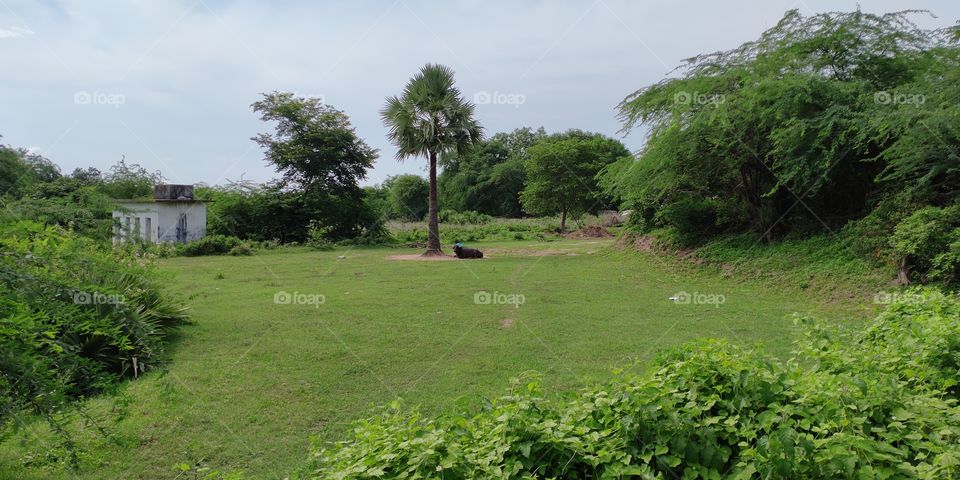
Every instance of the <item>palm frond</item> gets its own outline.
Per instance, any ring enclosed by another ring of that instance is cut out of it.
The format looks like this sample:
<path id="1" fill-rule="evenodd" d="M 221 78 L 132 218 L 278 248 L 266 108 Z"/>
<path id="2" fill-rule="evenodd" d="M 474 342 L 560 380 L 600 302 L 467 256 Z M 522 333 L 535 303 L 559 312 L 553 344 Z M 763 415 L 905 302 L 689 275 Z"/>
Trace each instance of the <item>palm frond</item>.
<path id="1" fill-rule="evenodd" d="M 454 71 L 447 66 L 436 64 L 427 64 L 408 82 L 400 96 L 388 97 L 380 115 L 389 130 L 388 138 L 397 148 L 396 158 L 401 161 L 412 156 L 428 156 L 432 152 L 439 155 L 449 152 L 462 152 L 483 138 L 483 130 L 474 117 L 474 105 L 464 99 L 461 92 L 454 84 Z"/>

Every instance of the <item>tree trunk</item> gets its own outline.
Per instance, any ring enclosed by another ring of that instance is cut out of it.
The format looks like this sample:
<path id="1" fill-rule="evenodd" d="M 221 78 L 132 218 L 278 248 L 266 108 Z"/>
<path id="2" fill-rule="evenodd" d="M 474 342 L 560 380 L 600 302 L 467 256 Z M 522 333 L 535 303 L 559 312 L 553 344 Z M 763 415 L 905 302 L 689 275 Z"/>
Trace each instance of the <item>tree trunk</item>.
<path id="1" fill-rule="evenodd" d="M 560 233 L 563 233 L 565 230 L 565 223 L 567 214 L 567 210 L 568 209 L 564 208 L 562 209 L 561 220 L 560 229 Z"/>
<path id="2" fill-rule="evenodd" d="M 429 189 L 428 212 L 428 236 L 427 249 L 423 256 L 433 256 L 442 255 L 439 233 L 438 207 L 437 188 L 437 158 L 435 152 L 430 152 L 429 157 Z"/>
<path id="3" fill-rule="evenodd" d="M 899 261 L 897 276 L 897 281 L 899 285 L 910 285 L 909 270 L 909 266 L 905 257 Z"/>

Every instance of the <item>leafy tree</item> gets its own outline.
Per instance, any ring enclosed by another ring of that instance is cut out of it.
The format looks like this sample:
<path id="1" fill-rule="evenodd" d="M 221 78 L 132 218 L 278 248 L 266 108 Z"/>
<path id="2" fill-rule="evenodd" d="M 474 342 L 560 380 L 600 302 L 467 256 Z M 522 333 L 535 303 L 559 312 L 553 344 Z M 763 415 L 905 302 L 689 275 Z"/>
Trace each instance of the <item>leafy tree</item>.
<path id="1" fill-rule="evenodd" d="M 869 120 L 867 133 L 873 135 L 872 141 L 885 147 L 875 158 L 885 167 L 877 181 L 885 194 L 905 192 L 911 201 L 928 204 L 941 205 L 953 202 L 960 197 L 960 48 L 953 46 L 933 48 L 928 52 L 929 63 L 925 65 L 926 71 L 912 81 L 899 86 L 893 91 L 878 93 L 878 100 L 866 115 Z"/>
<path id="2" fill-rule="evenodd" d="M 110 167 L 109 172 L 104 175 L 101 191 L 110 197 L 116 199 L 134 199 L 151 197 L 153 193 L 153 186 L 164 182 L 164 178 L 159 171 L 152 172 L 138 164 L 128 164 L 123 157 L 118 163 Z M 85 178 L 94 173 L 89 168 L 87 172 L 81 173 L 81 177 Z"/>
<path id="3" fill-rule="evenodd" d="M 887 116 L 894 106 L 882 101 L 886 95 L 917 93 L 914 85 L 944 75 L 950 64 L 937 70 L 938 50 L 946 47 L 945 35 L 917 28 L 909 19 L 910 11 L 876 16 L 859 11 L 826 13 L 805 17 L 794 9 L 760 38 L 729 51 L 697 56 L 687 60 L 679 74 L 627 96 L 618 108 L 626 131 L 643 123 L 650 131 L 639 161 L 626 160 L 608 170 L 602 182 L 605 190 L 639 213 L 635 219 L 646 227 L 677 227 L 676 219 L 684 219 L 684 224 L 714 232 L 752 230 L 769 240 L 793 231 L 802 233 L 832 228 L 865 214 L 881 192 L 875 179 L 886 169 L 890 179 L 924 177 L 923 168 L 888 170 L 884 163 L 891 161 L 889 149 L 912 123 L 903 118 L 898 122 Z M 938 140 L 919 151 L 907 153 L 907 146 L 926 137 L 916 129 L 917 141 L 903 143 L 900 157 L 907 163 L 949 152 L 949 140 Z M 682 208 L 665 208 L 679 202 Z"/>
<path id="4" fill-rule="evenodd" d="M 564 230 L 568 213 L 576 217 L 605 203 L 605 197 L 599 193 L 596 177 L 603 167 L 619 159 L 630 155 L 629 151 L 621 142 L 600 135 L 574 130 L 565 133 L 553 135 L 527 149 L 525 156 L 527 183 L 521 195 L 524 209 L 537 214 L 561 214 L 560 231 Z"/>
<path id="5" fill-rule="evenodd" d="M 53 181 L 61 176 L 57 166 L 42 156 L 31 153 L 26 150 L 0 145 L 0 197 L 5 197 L 17 198 L 23 195 L 30 187 L 39 183 Z"/>
<path id="6" fill-rule="evenodd" d="M 423 178 L 417 175 L 407 174 L 392 177 L 383 183 L 388 195 L 389 214 L 390 218 L 400 218 L 415 221 L 422 220 L 427 213 L 429 192 L 429 183 Z"/>
<path id="7" fill-rule="evenodd" d="M 462 154 L 471 146 L 482 140 L 482 128 L 474 117 L 474 105 L 464 99 L 459 89 L 454 86 L 454 72 L 449 67 L 427 63 L 407 84 L 401 96 L 388 97 L 381 114 L 385 124 L 389 129 L 388 137 L 397 147 L 396 158 L 401 161 L 412 156 L 423 156 L 429 160 L 428 239 L 425 255 L 441 255 L 438 214 L 437 181 L 437 163 L 439 157 L 450 152 Z"/>
<path id="8" fill-rule="evenodd" d="M 208 205 L 208 233 L 212 235 L 234 236 L 246 240 L 275 240 L 282 243 L 303 242 L 307 237 L 311 216 L 303 201 L 303 197 L 300 193 L 283 189 L 276 182 L 263 185 L 239 183 L 219 187 L 205 187 L 197 189 L 197 195 L 211 201 Z"/>
<path id="9" fill-rule="evenodd" d="M 263 121 L 276 122 L 276 131 L 272 134 L 262 133 L 252 139 L 266 151 L 266 158 L 283 175 L 279 187 L 297 192 L 301 195 L 303 207 L 310 211 L 310 218 L 329 228 L 330 236 L 347 237 L 360 234 L 367 222 L 375 221 L 371 212 L 367 211 L 363 192 L 359 184 L 377 157 L 377 150 L 369 146 L 357 135 L 346 114 L 314 98 L 300 98 L 291 93 L 272 92 L 251 106 Z"/>
<path id="10" fill-rule="evenodd" d="M 30 175 L 29 184 L 22 184 L 16 195 L 6 205 L 0 219 L 6 221 L 10 220 L 39 222 L 46 226 L 58 226 L 70 229 L 79 234 L 103 242 L 108 242 L 112 234 L 112 222 L 111 213 L 114 208 L 114 201 L 103 192 L 104 183 L 96 169 L 81 170 L 77 169 L 73 174 L 65 176 L 55 175 Z M 41 169 L 49 172 L 59 172 L 53 164 L 43 158 L 44 162 L 34 164 L 44 165 Z"/>
<path id="11" fill-rule="evenodd" d="M 390 212 L 390 202 L 388 189 L 382 184 L 367 186 L 363 187 L 365 201 L 371 211 L 379 218 L 389 218 Z"/>
<path id="12" fill-rule="evenodd" d="M 546 133 L 542 127 L 536 130 L 524 126 L 508 133 L 497 133 L 491 138 L 483 141 L 462 155 L 450 154 L 441 158 L 442 172 L 439 177 L 439 189 L 443 196 L 443 205 L 445 209 L 460 211 L 475 211 L 489 215 L 505 217 L 518 217 L 522 215 L 520 196 L 526 177 L 523 164 L 523 156 L 527 148 L 546 137 Z"/>

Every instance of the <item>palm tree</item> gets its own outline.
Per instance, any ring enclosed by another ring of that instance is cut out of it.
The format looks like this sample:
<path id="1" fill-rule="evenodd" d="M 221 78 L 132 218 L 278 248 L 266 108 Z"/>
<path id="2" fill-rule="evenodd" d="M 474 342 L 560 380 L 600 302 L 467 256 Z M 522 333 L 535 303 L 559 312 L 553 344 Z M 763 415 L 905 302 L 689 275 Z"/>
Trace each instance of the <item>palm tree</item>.
<path id="1" fill-rule="evenodd" d="M 439 233 L 437 189 L 437 161 L 439 156 L 453 152 L 461 154 L 468 148 L 482 139 L 483 130 L 474 117 L 474 105 L 463 98 L 459 89 L 454 86 L 454 71 L 447 66 L 436 64 L 427 64 L 408 82 L 401 96 L 388 97 L 380 116 L 389 129 L 388 138 L 397 148 L 396 158 L 400 161 L 416 156 L 426 157 L 429 161 L 428 242 L 425 256 L 442 255 Z"/>

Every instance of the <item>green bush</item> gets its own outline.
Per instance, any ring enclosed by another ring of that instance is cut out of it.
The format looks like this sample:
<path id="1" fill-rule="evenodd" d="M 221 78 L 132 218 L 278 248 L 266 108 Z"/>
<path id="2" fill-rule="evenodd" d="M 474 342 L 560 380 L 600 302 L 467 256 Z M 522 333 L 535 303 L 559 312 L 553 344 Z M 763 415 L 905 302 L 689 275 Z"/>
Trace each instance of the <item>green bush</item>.
<path id="1" fill-rule="evenodd" d="M 914 280 L 924 281 L 928 279 L 950 282 L 956 280 L 956 272 L 960 265 L 960 214 L 960 205 L 942 208 L 938 207 L 923 207 L 897 224 L 889 241 L 893 254 L 909 269 Z"/>
<path id="2" fill-rule="evenodd" d="M 716 226 L 718 218 L 716 202 L 704 198 L 685 196 L 663 207 L 657 216 L 662 224 L 669 225 L 678 246 L 686 247 L 694 246 L 703 242 L 708 238 L 716 233 Z"/>
<path id="3" fill-rule="evenodd" d="M 331 250 L 334 248 L 334 244 L 329 239 L 330 228 L 321 226 L 313 222 L 308 230 L 306 242 L 304 243 L 309 247 L 318 250 Z"/>
<path id="4" fill-rule="evenodd" d="M 0 224 L 0 436 L 9 428 L 20 429 L 20 413 L 36 414 L 47 420 L 55 431 L 62 434 L 68 447 L 72 444 L 57 420 L 73 400 L 109 389 L 121 378 L 134 377 L 156 366 L 162 361 L 166 335 L 172 327 L 186 320 L 185 308 L 164 293 L 152 267 L 150 257 L 121 250 L 100 249 L 94 241 L 57 227 L 47 227 L 34 223 Z"/>
<path id="5" fill-rule="evenodd" d="M 537 382 L 516 380 L 507 396 L 484 402 L 479 409 L 430 420 L 415 413 L 404 413 L 396 401 L 378 416 L 356 423 L 354 438 L 331 445 L 313 445 L 312 477 L 344 479 L 391 478 L 525 479 L 542 478 L 954 478 L 960 475 L 960 409 L 956 390 L 960 360 L 960 308 L 956 299 L 927 289 L 903 293 L 864 333 L 840 333 L 803 320 L 797 321 L 807 333 L 798 344 L 795 359 L 784 362 L 720 341 L 707 340 L 663 354 L 645 376 L 623 374 L 613 382 L 559 398 L 545 398 Z"/>
<path id="6" fill-rule="evenodd" d="M 249 242 L 243 242 L 238 245 L 234 247 L 229 251 L 229 255 L 234 256 L 248 256 L 253 255 L 253 245 Z"/>
<path id="7" fill-rule="evenodd" d="M 236 237 L 223 235 L 209 235 L 200 239 L 181 245 L 177 247 L 178 254 L 185 256 L 194 256 L 223 255 L 227 254 L 234 248 L 240 245 L 243 241 Z"/>

